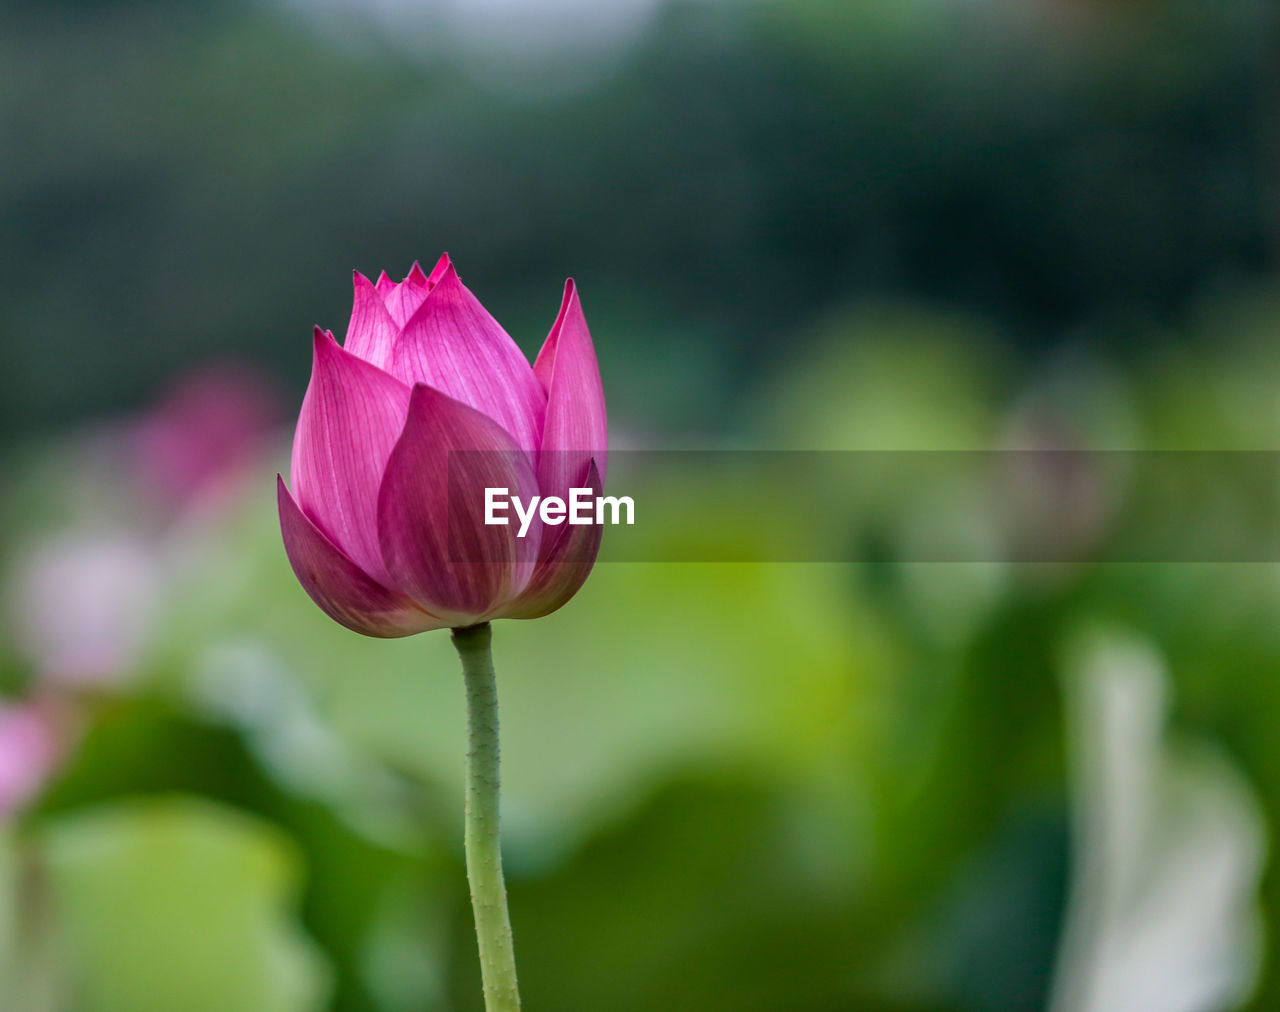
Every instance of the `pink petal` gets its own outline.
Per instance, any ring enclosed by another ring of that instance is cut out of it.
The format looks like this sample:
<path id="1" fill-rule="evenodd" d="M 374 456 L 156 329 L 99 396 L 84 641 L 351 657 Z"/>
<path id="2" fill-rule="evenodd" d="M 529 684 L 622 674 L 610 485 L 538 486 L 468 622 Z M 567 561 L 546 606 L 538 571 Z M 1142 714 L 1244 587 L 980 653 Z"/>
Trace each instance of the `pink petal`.
<path id="1" fill-rule="evenodd" d="M 428 277 L 422 270 L 419 262 L 415 260 L 410 271 L 404 280 L 407 283 L 411 283 L 416 287 L 426 286 L 428 282 Z"/>
<path id="2" fill-rule="evenodd" d="M 428 284 L 431 288 L 437 285 L 451 266 L 451 261 L 447 252 L 440 257 L 428 278 Z"/>
<path id="3" fill-rule="evenodd" d="M 403 427 L 410 396 L 410 389 L 392 376 L 339 347 L 331 336 L 316 329 L 312 378 L 304 399 L 293 444 L 292 476 L 299 506 L 365 573 L 381 581 L 385 576 L 376 527 L 378 489 L 386 462 Z"/>
<path id="4" fill-rule="evenodd" d="M 400 330 L 387 308 L 383 298 L 371 282 L 358 271 L 353 273 L 354 291 L 353 308 L 343 347 L 349 352 L 383 370 L 389 369 L 394 342 Z"/>
<path id="5" fill-rule="evenodd" d="M 484 524 L 485 488 L 506 488 L 526 501 L 536 494 L 536 482 L 527 456 L 496 423 L 485 415 L 424 384 L 415 385 L 404 430 L 388 462 L 379 497 L 378 522 L 386 568 L 396 586 L 455 627 L 480 621 L 523 589 L 532 574 L 540 542 L 540 525 L 535 521 L 525 538 L 519 538 L 513 510 L 507 512 L 513 522 L 505 525 Z"/>
<path id="6" fill-rule="evenodd" d="M 595 459 L 602 481 L 607 471 L 608 434 L 605 401 L 596 355 L 573 280 L 566 281 L 560 312 L 536 360 L 533 372 L 547 392 L 547 405 L 538 461 L 538 474 L 541 492 L 545 495 L 566 496 L 571 481 L 584 473 L 589 461 Z"/>
<path id="7" fill-rule="evenodd" d="M 504 428 L 521 448 L 531 451 L 537 448 L 546 396 L 517 345 L 458 278 L 452 264 L 447 264 L 440 280 L 422 306 L 406 324 L 395 350 L 392 372 L 407 383 L 425 383 L 487 415 Z"/>
<path id="8" fill-rule="evenodd" d="M 380 274 L 376 282 L 375 287 L 378 293 L 385 299 L 396 289 L 397 283 L 391 280 L 384 269 Z"/>
<path id="9" fill-rule="evenodd" d="M 425 300 L 431 288 L 427 277 L 416 260 L 409 273 L 404 280 L 390 291 L 384 294 L 386 308 L 398 327 L 403 327 Z"/>
<path id="10" fill-rule="evenodd" d="M 402 636 L 443 627 L 443 623 L 422 610 L 406 598 L 388 589 L 372 578 L 336 546 L 307 518 L 288 491 L 282 477 L 278 476 L 278 505 L 282 533 L 287 555 L 296 576 L 308 594 L 327 615 L 348 628 L 366 635 L 385 638 Z"/>
<path id="11" fill-rule="evenodd" d="M 542 617 L 558 609 L 576 594 L 592 570 L 601 542 L 603 528 L 598 525 L 571 525 L 566 522 L 558 526 L 544 525 L 539 560 L 530 581 L 522 593 L 495 617 L 525 619 Z M 593 459 L 588 464 L 588 470 L 573 487 L 590 487 L 595 495 L 602 494 L 602 481 Z"/>

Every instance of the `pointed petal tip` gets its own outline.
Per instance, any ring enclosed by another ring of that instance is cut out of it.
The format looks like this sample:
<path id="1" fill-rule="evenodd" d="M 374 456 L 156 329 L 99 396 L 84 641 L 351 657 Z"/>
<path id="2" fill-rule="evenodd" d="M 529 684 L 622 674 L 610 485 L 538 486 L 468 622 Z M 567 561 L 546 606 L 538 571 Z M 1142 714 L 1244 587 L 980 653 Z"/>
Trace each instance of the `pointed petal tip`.
<path id="1" fill-rule="evenodd" d="M 575 279 L 569 276 L 565 282 L 562 297 L 562 302 L 555 321 L 547 340 L 552 343 L 552 337 L 558 340 L 566 319 L 571 311 L 576 311 L 577 315 L 582 316 L 581 304 Z M 585 330 L 585 319 L 583 322 Z"/>
<path id="2" fill-rule="evenodd" d="M 428 283 L 429 287 L 434 288 L 452 264 L 449 254 L 445 251 L 438 260 L 428 278 Z"/>
<path id="3" fill-rule="evenodd" d="M 445 262 L 443 271 L 440 264 L 433 270 L 429 287 L 430 293 L 439 295 L 446 300 L 452 297 L 457 290 L 464 289 L 452 262 Z M 431 299 L 424 299 L 406 319 L 403 329 L 407 330 L 421 318 L 436 311 L 436 306 L 431 306 Z"/>
<path id="4" fill-rule="evenodd" d="M 408 411 L 410 414 L 422 409 L 424 398 L 429 398 L 436 392 L 429 384 L 422 382 L 413 382 L 410 388 L 409 406 Z"/>
<path id="5" fill-rule="evenodd" d="M 421 411 L 429 412 L 433 410 L 433 405 L 439 405 L 441 401 L 448 402 L 448 406 L 445 410 L 453 411 L 455 407 L 468 411 L 473 411 L 477 410 L 429 383 L 424 381 L 415 381 L 410 388 L 409 413 Z M 438 406 L 435 410 L 441 410 Z"/>
<path id="6" fill-rule="evenodd" d="M 281 473 L 277 472 L 277 504 L 279 509 L 283 510 L 286 498 L 296 506 L 296 502 L 293 498 Z"/>
<path id="7" fill-rule="evenodd" d="M 403 281 L 410 283 L 420 286 L 425 286 L 428 282 L 428 276 L 422 269 L 419 261 L 415 260 L 410 270 Z"/>
<path id="8" fill-rule="evenodd" d="M 569 276 L 565 282 L 560 311 L 557 318 L 556 326 L 562 326 L 566 315 L 572 310 L 582 315 L 581 303 L 575 279 Z"/>
<path id="9" fill-rule="evenodd" d="M 562 303 L 556 319 L 534 363 L 533 372 L 549 398 L 539 451 L 554 451 L 540 458 L 539 478 L 545 488 L 562 489 L 576 466 L 585 466 L 588 452 L 593 452 L 602 478 L 607 467 L 607 414 L 596 353 L 574 281 L 571 277 L 566 282 Z"/>
<path id="10" fill-rule="evenodd" d="M 537 448 L 546 398 L 523 352 L 469 289 L 462 284 L 452 263 L 442 258 L 440 280 L 406 321 L 395 346 L 390 370 L 406 383 L 425 382 L 437 390 L 488 415 L 511 434 L 521 448 L 531 451 Z"/>
<path id="11" fill-rule="evenodd" d="M 358 271 L 354 273 L 354 290 L 351 315 L 342 346 L 348 351 L 380 368 L 385 368 L 390 360 L 392 347 L 399 328 L 389 312 L 385 296 Z"/>
<path id="12" fill-rule="evenodd" d="M 302 512 L 291 492 L 282 474 L 277 472 L 277 504 L 279 509 L 283 510 L 287 502 L 300 512 Z"/>

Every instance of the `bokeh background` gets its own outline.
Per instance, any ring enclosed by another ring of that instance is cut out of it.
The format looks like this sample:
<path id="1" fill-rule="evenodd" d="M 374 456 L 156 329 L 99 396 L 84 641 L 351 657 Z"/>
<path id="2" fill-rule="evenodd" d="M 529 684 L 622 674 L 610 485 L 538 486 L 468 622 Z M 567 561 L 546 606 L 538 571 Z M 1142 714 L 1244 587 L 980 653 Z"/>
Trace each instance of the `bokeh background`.
<path id="1" fill-rule="evenodd" d="M 472 288 L 531 354 L 553 321 L 564 276 L 576 276 L 600 356 L 615 439 L 622 446 L 820 449 L 1276 449 L 1280 439 L 1276 15 L 1266 0 L 275 0 L 9 0 L 0 10 L 0 434 L 0 1006 L 20 1012 L 401 1012 L 481 1007 L 461 851 L 462 687 L 447 636 L 375 643 L 333 626 L 296 586 L 279 543 L 273 492 L 309 368 L 311 326 L 345 327 L 351 270 L 403 272 L 447 248 Z M 912 562 L 913 513 L 848 483 L 831 538 L 856 547 L 856 565 L 601 564 L 577 599 L 551 618 L 496 629 L 505 758 L 505 847 L 522 985 L 530 1010 L 1022 1010 L 1150 1012 L 1280 1008 L 1280 881 L 1268 861 L 1280 816 L 1280 574 L 1275 565 L 1090 563 L 1109 516 L 1106 476 L 1064 489 L 1052 467 L 1014 477 L 1015 527 L 1063 546 L 1058 565 Z M 676 538 L 760 521 L 726 516 L 722 491 L 691 470 Z M 1226 525 L 1245 508 L 1224 494 L 1214 514 Z"/>

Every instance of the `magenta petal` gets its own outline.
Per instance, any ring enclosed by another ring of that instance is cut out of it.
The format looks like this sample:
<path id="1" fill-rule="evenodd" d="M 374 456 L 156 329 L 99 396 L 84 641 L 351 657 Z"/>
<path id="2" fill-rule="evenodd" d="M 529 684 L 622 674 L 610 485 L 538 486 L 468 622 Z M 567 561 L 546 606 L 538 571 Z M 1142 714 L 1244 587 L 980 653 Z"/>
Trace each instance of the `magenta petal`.
<path id="1" fill-rule="evenodd" d="M 421 287 L 428 284 L 428 277 L 422 270 L 420 263 L 415 260 L 408 274 L 404 280 L 411 283 L 415 286 Z"/>
<path id="2" fill-rule="evenodd" d="M 391 316 L 385 305 L 383 298 L 371 282 L 358 271 L 353 274 L 354 290 L 353 309 L 343 346 L 347 351 L 384 370 L 389 370 L 393 346 L 400 329 Z"/>
<path id="3" fill-rule="evenodd" d="M 483 414 L 424 384 L 413 388 L 405 429 L 388 461 L 378 501 L 378 526 L 386 568 L 396 586 L 454 627 L 481 621 L 523 590 L 531 575 L 538 553 L 542 528 L 535 521 L 525 538 L 519 538 L 513 510 L 508 511 L 512 524 L 485 525 L 485 488 L 506 488 L 528 502 L 536 493 L 536 480 L 527 456 L 496 423 Z"/>
<path id="4" fill-rule="evenodd" d="M 424 302 L 431 289 L 427 276 L 416 260 L 409 273 L 403 281 L 384 294 L 385 305 L 388 312 L 398 327 L 402 328 Z"/>
<path id="5" fill-rule="evenodd" d="M 547 392 L 547 405 L 538 461 L 538 477 L 543 495 L 565 496 L 572 480 L 583 474 L 590 460 L 595 460 L 602 481 L 607 471 L 607 420 L 604 396 L 596 355 L 573 280 L 566 281 L 560 312 L 535 362 L 534 373 Z"/>
<path id="6" fill-rule="evenodd" d="M 448 264 L 426 301 L 405 326 L 395 349 L 392 372 L 407 383 L 425 383 L 480 411 L 502 426 L 521 448 L 532 452 L 538 444 L 546 397 L 524 355 L 506 332 L 459 280 L 452 264 Z"/>
<path id="7" fill-rule="evenodd" d="M 433 287 L 439 283 L 451 265 L 451 261 L 447 252 L 440 257 L 428 278 L 428 286 Z"/>
<path id="8" fill-rule="evenodd" d="M 298 503 L 304 512 L 363 570 L 380 581 L 385 575 L 376 527 L 378 489 L 386 462 L 402 430 L 410 398 L 409 388 L 388 374 L 339 347 L 331 336 L 316 329 L 312 378 L 304 399 L 293 444 L 292 475 Z"/>
<path id="9" fill-rule="evenodd" d="M 307 518 L 288 491 L 282 477 L 278 476 L 278 507 L 285 549 L 294 572 L 307 593 L 326 614 L 346 627 L 367 635 L 386 638 L 402 636 L 444 627 L 440 620 L 428 614 L 404 597 L 389 590 L 368 575 L 337 547 Z"/>
<path id="10" fill-rule="evenodd" d="M 544 526 L 539 560 L 525 590 L 494 617 L 524 619 L 543 617 L 560 608 L 580 589 L 592 569 L 600 548 L 603 528 L 597 525 L 572 525 L 565 523 L 558 526 Z M 593 496 L 602 494 L 602 481 L 594 460 L 588 462 L 587 471 L 573 486 L 592 488 Z"/>

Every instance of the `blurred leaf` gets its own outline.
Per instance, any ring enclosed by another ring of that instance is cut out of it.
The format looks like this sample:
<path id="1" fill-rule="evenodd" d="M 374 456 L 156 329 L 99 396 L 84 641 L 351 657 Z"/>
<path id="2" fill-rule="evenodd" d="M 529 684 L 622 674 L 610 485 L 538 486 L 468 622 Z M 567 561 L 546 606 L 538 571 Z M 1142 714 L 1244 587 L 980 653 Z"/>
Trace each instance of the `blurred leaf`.
<path id="1" fill-rule="evenodd" d="M 79 998 L 75 1007 L 90 1012 L 297 1012 L 324 1007 L 328 976 L 314 945 L 303 935 L 290 909 L 295 904 L 299 871 L 293 850 L 268 826 L 232 810 L 196 799 L 178 798 L 124 802 L 54 819 L 45 831 L 50 873 L 64 927 L 70 970 Z"/>
<path id="2" fill-rule="evenodd" d="M 576 1012 L 696 1009 L 759 1012 L 782 1009 L 875 1009 L 876 1002 L 853 1000 L 874 990 L 858 963 L 868 949 L 843 901 L 850 886 L 847 876 L 812 875 L 813 867 L 804 859 L 806 836 L 822 824 L 804 821 L 783 796 L 735 775 L 679 779 L 656 790 L 634 814 L 600 833 L 563 868 L 537 882 L 512 884 L 513 925 L 517 934 L 523 988 L 529 1007 Z M 467 974 L 454 986 L 459 1009 L 478 1009 Z"/>

